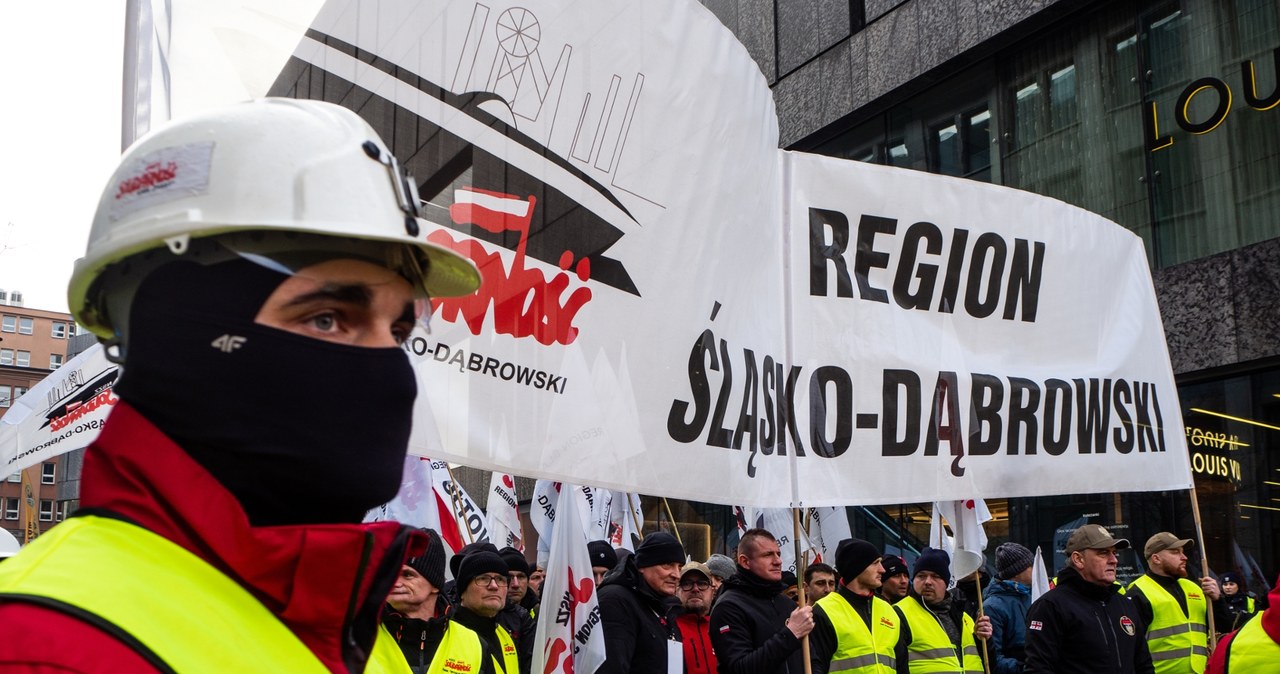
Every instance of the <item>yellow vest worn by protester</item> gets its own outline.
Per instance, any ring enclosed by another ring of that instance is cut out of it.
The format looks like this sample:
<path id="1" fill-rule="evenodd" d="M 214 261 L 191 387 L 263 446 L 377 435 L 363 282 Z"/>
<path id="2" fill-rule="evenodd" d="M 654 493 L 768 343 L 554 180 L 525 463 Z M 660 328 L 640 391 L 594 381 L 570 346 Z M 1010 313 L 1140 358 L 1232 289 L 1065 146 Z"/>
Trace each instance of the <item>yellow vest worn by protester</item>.
<path id="1" fill-rule="evenodd" d="M 83 516 L 69 519 L 29 544 L 23 553 L 0 564 L 0 598 L 16 599 L 62 610 L 117 636 L 158 669 L 180 673 L 277 672 L 328 674 L 328 669 L 284 624 L 239 584 L 178 545 L 141 527 L 110 518 Z M 410 670 L 393 638 L 381 628 L 365 670 L 366 674 L 408 674 Z M 432 672 L 468 671 L 432 668 Z M 199 647 L 210 643 L 222 645 L 216 648 Z M 478 650 L 472 662 L 481 660 Z"/>
<path id="2" fill-rule="evenodd" d="M 936 616 L 912 596 L 908 596 L 893 605 L 902 611 L 910 627 L 912 640 L 908 647 L 908 662 L 911 674 L 983 674 L 983 665 L 974 641 L 974 621 L 966 614 L 962 614 L 964 623 L 960 626 L 963 660 Z"/>
<path id="3" fill-rule="evenodd" d="M 1224 673 L 1237 672 L 1241 674 L 1272 674 L 1280 670 L 1280 647 L 1263 628 L 1261 619 L 1255 618 L 1246 623 L 1230 641 L 1227 663 Z"/>
<path id="4" fill-rule="evenodd" d="M 870 628 L 848 601 L 837 592 L 831 592 L 816 603 L 829 617 L 836 632 L 837 645 L 829 668 L 829 672 L 851 672 L 855 674 L 894 674 L 896 670 L 895 647 L 899 639 L 901 628 L 899 617 L 890 604 L 879 597 L 872 597 L 871 624 Z"/>
<path id="5" fill-rule="evenodd" d="M 1148 576 L 1144 575 L 1135 580 L 1129 587 L 1139 587 L 1152 607 L 1153 615 L 1152 623 L 1147 628 L 1148 647 L 1157 674 L 1201 674 L 1205 671 L 1208 657 L 1207 604 L 1201 587 L 1185 579 L 1177 579 L 1186 598 L 1187 610 L 1186 615 L 1175 597 Z"/>
<path id="6" fill-rule="evenodd" d="M 473 674 L 479 671 L 483 656 L 483 648 L 481 640 L 475 632 L 456 622 L 449 621 L 443 637 L 426 669 L 426 674 Z M 394 655 L 404 661 L 403 651 L 397 651 Z"/>
<path id="7" fill-rule="evenodd" d="M 495 625 L 495 631 L 500 643 L 502 651 L 501 655 L 494 653 L 493 658 L 496 671 L 508 674 L 516 674 L 520 672 L 516 647 L 509 633 L 501 625 Z"/>

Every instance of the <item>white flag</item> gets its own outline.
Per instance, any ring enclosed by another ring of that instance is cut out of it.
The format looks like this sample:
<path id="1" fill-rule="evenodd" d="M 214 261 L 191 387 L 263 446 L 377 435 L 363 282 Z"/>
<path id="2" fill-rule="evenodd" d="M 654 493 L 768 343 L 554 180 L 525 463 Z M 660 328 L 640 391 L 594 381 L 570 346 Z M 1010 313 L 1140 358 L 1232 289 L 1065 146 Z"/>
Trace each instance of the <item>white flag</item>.
<path id="1" fill-rule="evenodd" d="M 536 557 L 538 566 L 547 568 L 551 540 L 553 533 L 561 487 L 561 483 L 548 480 L 537 480 L 535 484 L 532 501 L 530 508 L 530 520 L 539 537 Z"/>
<path id="2" fill-rule="evenodd" d="M 614 548 L 623 548 L 634 552 L 636 541 L 642 540 L 643 536 L 642 530 L 644 518 L 643 509 L 639 495 L 631 492 L 615 492 L 610 507 L 610 527 L 608 540 Z"/>
<path id="3" fill-rule="evenodd" d="M 842 506 L 822 507 L 810 509 L 811 516 L 808 534 L 811 543 L 816 553 L 820 556 L 820 560 L 830 564 L 834 562 L 836 549 L 841 541 L 852 537 L 846 509 Z"/>
<path id="4" fill-rule="evenodd" d="M 440 510 L 440 533 L 443 539 L 451 545 L 456 545 L 453 550 L 455 553 L 463 546 L 470 543 L 489 540 L 489 534 L 485 521 L 484 513 L 461 485 L 454 482 L 450 473 L 448 464 L 444 461 L 433 460 L 431 464 L 434 490 Z"/>
<path id="5" fill-rule="evenodd" d="M 950 550 L 952 575 L 957 581 L 966 577 L 981 568 L 985 560 L 983 553 L 987 545 L 987 538 L 981 524 L 991 520 L 990 512 L 982 499 L 969 499 L 961 501 L 943 501 L 934 503 L 935 522 L 938 515 L 942 516 L 950 526 L 954 535 L 954 550 Z M 931 545 L 935 535 L 931 529 L 930 539 Z"/>
<path id="6" fill-rule="evenodd" d="M 370 511 L 365 518 L 365 522 L 388 521 L 396 521 L 412 527 L 429 528 L 438 532 L 441 530 L 440 515 L 433 489 L 434 484 L 430 459 L 410 455 L 405 458 L 404 469 L 400 490 L 391 501 Z"/>
<path id="7" fill-rule="evenodd" d="M 1033 570 L 1031 588 L 1031 598 L 1032 602 L 1036 601 L 1038 598 L 1050 590 L 1049 575 L 1042 555 L 1041 548 L 1037 545 L 1032 568 Z"/>
<path id="8" fill-rule="evenodd" d="M 591 564 L 587 551 L 587 539 L 580 516 L 581 489 L 565 484 L 560 493 L 555 509 L 559 517 L 551 535 L 550 550 L 542 596 L 551 600 L 546 609 L 538 621 L 532 671 L 544 674 L 592 674 L 605 661 L 605 645 Z"/>
<path id="9" fill-rule="evenodd" d="M 512 475 L 494 471 L 491 476 L 488 498 L 488 506 L 487 517 L 490 541 L 499 548 L 512 547 L 523 552 L 524 544 L 517 497 L 516 496 L 514 479 Z"/>

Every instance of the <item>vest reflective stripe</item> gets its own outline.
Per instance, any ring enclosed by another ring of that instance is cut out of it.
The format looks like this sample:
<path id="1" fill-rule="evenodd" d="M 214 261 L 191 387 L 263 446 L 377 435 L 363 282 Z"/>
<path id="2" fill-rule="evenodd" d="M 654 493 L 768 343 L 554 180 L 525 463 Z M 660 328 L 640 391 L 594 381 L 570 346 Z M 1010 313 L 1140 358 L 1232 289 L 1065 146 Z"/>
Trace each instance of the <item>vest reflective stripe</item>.
<path id="1" fill-rule="evenodd" d="M 984 670 L 973 636 L 974 622 L 967 614 L 963 614 L 963 624 L 959 626 L 961 633 L 961 651 L 963 660 L 936 616 L 922 605 L 915 597 L 909 595 L 894 605 L 905 615 L 912 634 L 912 641 L 908 646 L 908 663 L 912 674 L 981 674 Z"/>
<path id="2" fill-rule="evenodd" d="M 1280 644 L 1273 640 L 1263 628 L 1261 619 L 1255 618 L 1244 625 L 1232 639 L 1224 674 L 1234 671 L 1243 674 L 1254 674 L 1266 672 L 1275 672 L 1280 665 Z"/>
<path id="3" fill-rule="evenodd" d="M 830 618 L 838 639 L 828 672 L 853 672 L 857 674 L 894 674 L 896 667 L 895 648 L 899 639 L 901 627 L 898 615 L 886 601 L 877 597 L 871 600 L 871 628 L 843 596 L 834 591 L 816 602 Z"/>
<path id="4" fill-rule="evenodd" d="M 501 657 L 497 654 L 493 654 L 494 664 L 498 671 L 508 674 L 519 674 L 518 654 L 514 643 L 509 633 L 501 625 L 495 625 L 495 631 L 502 649 Z"/>
<path id="5" fill-rule="evenodd" d="M 28 601 L 68 612 L 112 633 L 130 636 L 137 644 L 121 640 L 150 661 L 179 673 L 210 672 L 282 671 L 323 674 L 329 671 L 293 633 L 243 587 L 185 549 L 138 526 L 112 519 L 87 516 L 68 519 L 0 566 L 0 596 L 10 600 Z M 393 639 L 381 629 L 365 672 L 408 674 L 410 670 Z M 229 644 L 224 648 L 198 648 L 195 644 Z"/>
<path id="6" fill-rule="evenodd" d="M 1202 674 L 1205 670 L 1208 656 L 1207 621 L 1207 603 L 1201 587 L 1185 579 L 1178 579 L 1178 583 L 1186 597 L 1187 615 L 1182 609 L 1176 598 L 1149 576 L 1144 575 L 1135 580 L 1130 586 L 1140 588 L 1152 607 L 1153 617 L 1147 633 L 1148 646 L 1157 674 L 1179 674 L 1187 672 Z"/>

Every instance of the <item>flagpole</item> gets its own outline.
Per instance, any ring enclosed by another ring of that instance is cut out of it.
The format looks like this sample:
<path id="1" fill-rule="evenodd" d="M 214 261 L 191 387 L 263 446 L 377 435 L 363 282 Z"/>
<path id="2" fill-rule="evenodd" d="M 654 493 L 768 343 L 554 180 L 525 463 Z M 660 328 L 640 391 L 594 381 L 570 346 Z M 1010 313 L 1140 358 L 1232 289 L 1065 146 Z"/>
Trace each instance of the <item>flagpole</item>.
<path id="1" fill-rule="evenodd" d="M 1202 528 L 1200 510 L 1194 482 L 1189 490 L 1197 538 L 1200 544 L 1202 574 L 1208 575 L 1209 571 L 1206 546 Z M 1217 640 L 1212 603 L 1210 603 L 1206 614 L 1208 633 L 1208 652 L 1211 656 Z"/>
<path id="2" fill-rule="evenodd" d="M 674 517 L 668 501 L 666 497 L 661 497 L 669 520 L 671 524 L 671 529 L 683 549 L 683 543 Z"/>
<path id="3" fill-rule="evenodd" d="M 453 517 L 457 525 L 461 507 L 461 496 L 459 490 L 459 484 L 448 461 L 444 462 L 452 484 L 451 499 L 453 502 Z M 461 520 L 461 527 L 466 533 L 468 544 L 475 542 L 471 534 L 470 529 L 465 517 Z"/>
<path id="4" fill-rule="evenodd" d="M 977 576 L 975 580 L 975 584 L 977 588 L 978 602 L 978 616 L 981 617 L 984 615 L 983 601 L 983 594 L 981 584 L 981 568 L 976 572 Z M 982 657 L 984 672 L 990 674 L 991 670 L 989 664 L 989 656 L 988 652 L 987 639 L 981 639 L 982 645 Z"/>
<path id="5" fill-rule="evenodd" d="M 801 607 L 806 606 L 807 602 L 803 580 L 804 568 L 804 562 L 800 550 L 800 520 L 799 509 L 792 507 L 793 521 L 793 543 L 795 550 L 795 557 L 797 561 L 797 584 L 799 603 Z M 805 674 L 812 674 L 812 666 L 810 660 L 810 646 L 807 633 L 801 640 L 803 665 Z"/>

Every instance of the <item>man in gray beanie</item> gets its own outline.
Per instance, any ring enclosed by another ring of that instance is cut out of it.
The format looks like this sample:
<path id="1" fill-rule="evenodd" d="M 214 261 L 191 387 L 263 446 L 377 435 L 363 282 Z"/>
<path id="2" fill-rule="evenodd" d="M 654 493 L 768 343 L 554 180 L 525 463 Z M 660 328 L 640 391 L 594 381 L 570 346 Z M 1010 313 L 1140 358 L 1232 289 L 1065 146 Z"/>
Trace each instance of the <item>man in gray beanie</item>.
<path id="1" fill-rule="evenodd" d="M 708 559 L 706 564 L 712 575 L 712 587 L 713 593 L 718 591 L 721 584 L 735 574 L 737 566 L 733 559 L 723 554 L 713 554 Z"/>
<path id="2" fill-rule="evenodd" d="M 966 614 L 952 592 L 947 589 L 951 578 L 950 557 L 944 550 L 925 548 L 916 560 L 912 588 L 907 597 L 893 606 L 903 620 L 903 637 L 907 645 L 911 673 L 947 671 L 984 671 L 975 639 L 988 639 L 992 633 L 990 619 L 984 615 L 975 620 Z"/>
<path id="3" fill-rule="evenodd" d="M 992 636 L 989 642 L 989 653 L 993 674 L 1022 674 L 1025 658 L 1026 614 L 1031 604 L 1031 584 L 1034 556 L 1030 550 L 1018 543 L 1008 542 L 996 548 L 996 579 L 987 588 L 984 594 L 986 615 L 990 618 L 992 626 Z"/>
<path id="4" fill-rule="evenodd" d="M 683 547 L 675 537 L 665 531 L 647 535 L 634 552 L 607 574 L 598 589 L 599 610 L 605 637 L 606 660 L 596 674 L 623 674 L 667 671 L 669 652 L 682 658 L 682 649 L 676 615 L 679 602 L 674 597 L 680 581 L 680 569 L 687 559 Z"/>

